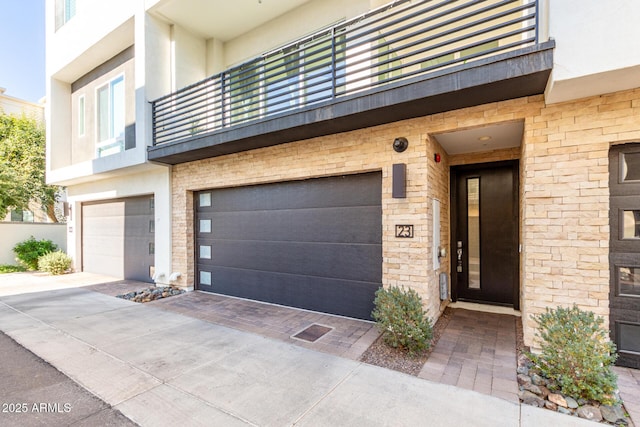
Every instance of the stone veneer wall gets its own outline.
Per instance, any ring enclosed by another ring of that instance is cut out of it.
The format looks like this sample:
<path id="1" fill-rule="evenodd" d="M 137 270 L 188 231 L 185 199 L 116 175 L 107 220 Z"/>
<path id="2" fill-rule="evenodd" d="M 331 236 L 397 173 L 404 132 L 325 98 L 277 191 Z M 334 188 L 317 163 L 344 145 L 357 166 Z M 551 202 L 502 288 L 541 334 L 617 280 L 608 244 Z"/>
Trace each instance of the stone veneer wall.
<path id="1" fill-rule="evenodd" d="M 185 272 L 179 281 L 181 286 L 193 286 L 194 263 L 193 256 L 193 191 L 210 188 L 234 186 L 382 170 L 383 285 L 409 285 L 420 293 L 431 316 L 436 319 L 443 306 L 438 299 L 438 272 L 448 271 L 450 258 L 448 217 L 449 165 L 520 158 L 521 176 L 521 302 L 526 344 L 533 344 L 534 330 L 530 315 L 541 312 L 548 306 L 576 304 L 603 316 L 608 317 L 609 266 L 608 261 L 609 232 L 608 151 L 610 144 L 640 141 L 640 89 L 546 106 L 541 95 L 488 104 L 365 129 L 179 165 L 173 167 L 173 271 Z M 523 119 L 525 126 L 521 148 L 448 157 L 430 134 Z M 438 271 L 434 271 L 430 244 L 432 231 L 431 214 L 433 197 L 441 200 L 442 241 L 447 247 L 448 255 Z M 393 163 L 407 163 L 407 199 L 391 198 L 391 169 Z M 395 239 L 394 224 L 415 224 L 415 239 Z M 395 153 L 391 146 L 393 139 L 404 135 L 409 141 L 409 149 L 403 153 Z M 432 160 L 435 152 L 442 154 L 442 162 L 437 164 Z"/>

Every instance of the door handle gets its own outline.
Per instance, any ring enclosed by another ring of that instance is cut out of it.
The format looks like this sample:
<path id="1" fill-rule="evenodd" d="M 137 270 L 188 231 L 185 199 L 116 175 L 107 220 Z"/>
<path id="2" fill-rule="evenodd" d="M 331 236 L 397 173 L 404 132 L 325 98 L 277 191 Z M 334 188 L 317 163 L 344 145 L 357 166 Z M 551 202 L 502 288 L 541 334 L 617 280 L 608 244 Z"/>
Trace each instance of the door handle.
<path id="1" fill-rule="evenodd" d="M 457 265 L 456 269 L 457 273 L 462 273 L 463 271 L 463 262 L 462 258 L 463 254 L 462 241 L 457 241 Z"/>

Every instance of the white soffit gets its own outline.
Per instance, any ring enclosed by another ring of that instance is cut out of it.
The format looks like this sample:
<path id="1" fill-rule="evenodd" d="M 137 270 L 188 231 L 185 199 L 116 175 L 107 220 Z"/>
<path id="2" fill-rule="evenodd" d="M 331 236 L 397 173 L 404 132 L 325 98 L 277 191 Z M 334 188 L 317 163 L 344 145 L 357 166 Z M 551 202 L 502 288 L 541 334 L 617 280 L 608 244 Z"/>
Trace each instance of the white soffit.
<path id="1" fill-rule="evenodd" d="M 524 121 L 513 121 L 510 122 L 480 127 L 437 134 L 431 134 L 440 144 L 449 155 L 463 154 L 519 147 L 523 139 Z"/>
<path id="2" fill-rule="evenodd" d="M 171 0 L 159 4 L 154 11 L 166 19 L 179 25 L 204 38 L 214 38 L 224 42 L 235 38 L 255 28 L 308 2 L 308 0 Z"/>

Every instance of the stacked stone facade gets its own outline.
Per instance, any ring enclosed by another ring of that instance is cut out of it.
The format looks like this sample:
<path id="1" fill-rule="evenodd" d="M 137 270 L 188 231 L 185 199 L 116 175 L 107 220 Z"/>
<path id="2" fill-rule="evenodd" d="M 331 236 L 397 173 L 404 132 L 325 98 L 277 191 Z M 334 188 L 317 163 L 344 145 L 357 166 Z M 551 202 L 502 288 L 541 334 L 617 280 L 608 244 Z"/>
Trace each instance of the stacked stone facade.
<path id="1" fill-rule="evenodd" d="M 449 167 L 455 165 L 520 159 L 520 294 L 526 344 L 533 344 L 535 330 L 529 315 L 542 312 L 548 306 L 577 304 L 607 318 L 609 285 L 609 221 L 608 150 L 611 145 L 640 140 L 640 89 L 547 106 L 542 95 L 499 102 L 402 121 L 390 124 L 177 165 L 172 171 L 173 247 L 173 271 L 181 271 L 180 285 L 190 287 L 194 284 L 194 229 L 193 192 L 200 190 L 377 171 L 382 171 L 383 285 L 410 286 L 420 293 L 430 316 L 435 320 L 444 308 L 439 299 L 438 274 L 449 271 L 451 249 L 449 245 Z M 432 135 L 500 123 L 523 120 L 524 132 L 519 148 L 448 156 Z M 434 269 L 432 249 L 432 202 L 434 198 L 441 202 L 441 243 L 448 249 L 439 269 Z M 393 163 L 405 163 L 407 167 L 407 198 L 392 198 L 392 167 Z M 395 239 L 395 224 L 414 224 L 414 239 Z M 392 144 L 396 137 L 407 137 L 410 147 L 403 153 L 394 152 Z M 441 154 L 441 162 L 435 163 L 434 153 Z"/>

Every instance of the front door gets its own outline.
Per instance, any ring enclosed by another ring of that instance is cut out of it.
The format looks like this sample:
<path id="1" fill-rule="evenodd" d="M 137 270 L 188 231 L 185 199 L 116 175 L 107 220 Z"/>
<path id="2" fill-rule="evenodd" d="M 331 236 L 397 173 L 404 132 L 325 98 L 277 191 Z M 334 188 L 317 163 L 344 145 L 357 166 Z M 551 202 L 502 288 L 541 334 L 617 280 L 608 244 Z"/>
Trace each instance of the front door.
<path id="1" fill-rule="evenodd" d="M 452 264 L 452 300 L 462 300 L 508 306 L 519 309 L 518 196 L 518 161 L 501 162 L 451 167 L 452 240 L 451 244 Z"/>
<path id="2" fill-rule="evenodd" d="M 611 148 L 609 156 L 610 173 L 609 177 L 610 199 L 610 317 L 611 338 L 617 346 L 618 356 L 617 364 L 638 369 L 640 365 L 640 144 L 625 144 Z"/>

